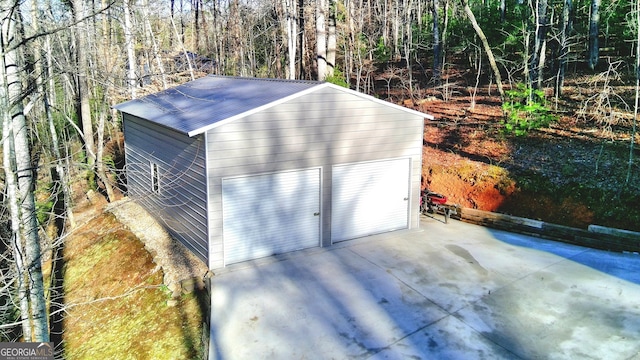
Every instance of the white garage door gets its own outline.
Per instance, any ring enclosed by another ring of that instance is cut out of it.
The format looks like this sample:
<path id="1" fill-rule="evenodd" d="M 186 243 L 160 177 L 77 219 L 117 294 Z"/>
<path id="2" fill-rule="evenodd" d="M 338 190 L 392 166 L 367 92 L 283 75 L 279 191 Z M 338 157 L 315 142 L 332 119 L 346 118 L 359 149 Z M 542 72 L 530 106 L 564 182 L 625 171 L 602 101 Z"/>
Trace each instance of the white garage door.
<path id="1" fill-rule="evenodd" d="M 396 159 L 382 161 L 334 166 L 332 174 L 332 205 L 331 236 L 332 242 L 336 242 L 408 227 L 409 189 L 410 159 Z"/>
<path id="2" fill-rule="evenodd" d="M 223 179 L 222 184 L 223 210 L 223 235 L 225 264 L 229 264 L 267 256 L 316 246 L 320 245 L 320 168 L 235 178 Z"/>

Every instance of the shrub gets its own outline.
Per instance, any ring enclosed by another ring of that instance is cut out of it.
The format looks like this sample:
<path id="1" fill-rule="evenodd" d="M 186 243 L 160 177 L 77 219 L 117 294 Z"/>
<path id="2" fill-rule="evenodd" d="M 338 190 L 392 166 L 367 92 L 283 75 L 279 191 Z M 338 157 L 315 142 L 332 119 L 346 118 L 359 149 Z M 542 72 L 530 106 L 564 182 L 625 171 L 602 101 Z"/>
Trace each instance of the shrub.
<path id="1" fill-rule="evenodd" d="M 516 89 L 510 90 L 506 92 L 507 99 L 503 105 L 503 109 L 505 113 L 505 118 L 503 122 L 504 128 L 504 132 L 518 136 L 526 135 L 531 130 L 548 126 L 551 122 L 556 120 L 556 117 L 547 106 L 545 96 L 543 90 L 533 89 L 522 84 L 518 84 Z"/>
<path id="2" fill-rule="evenodd" d="M 334 70 L 334 75 L 326 77 L 325 81 L 342 87 L 349 88 L 349 85 L 345 78 L 344 74 L 338 69 L 336 67 Z"/>

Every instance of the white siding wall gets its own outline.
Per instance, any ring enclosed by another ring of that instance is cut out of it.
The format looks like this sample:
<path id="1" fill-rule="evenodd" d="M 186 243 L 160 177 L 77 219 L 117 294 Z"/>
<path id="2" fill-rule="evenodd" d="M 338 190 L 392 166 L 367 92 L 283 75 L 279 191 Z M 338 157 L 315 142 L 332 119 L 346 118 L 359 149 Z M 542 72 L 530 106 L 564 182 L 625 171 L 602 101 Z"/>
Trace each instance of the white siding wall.
<path id="1" fill-rule="evenodd" d="M 422 160 L 422 138 L 424 121 L 422 117 L 333 88 L 326 88 L 211 130 L 207 132 L 209 195 L 210 268 L 223 267 L 221 179 L 226 177 L 323 166 L 322 232 L 324 245 L 330 245 L 331 197 L 331 165 L 391 158 L 407 157 L 411 159 L 411 198 L 409 227 L 414 228 L 419 226 L 419 197 Z"/>
<path id="2" fill-rule="evenodd" d="M 207 207 L 206 198 L 205 145 L 203 136 L 192 138 L 129 115 L 124 114 L 125 149 L 128 193 L 130 197 L 142 205 L 169 230 L 171 234 L 206 262 L 208 246 L 207 241 Z M 152 192 L 151 162 L 158 164 L 159 193 Z"/>

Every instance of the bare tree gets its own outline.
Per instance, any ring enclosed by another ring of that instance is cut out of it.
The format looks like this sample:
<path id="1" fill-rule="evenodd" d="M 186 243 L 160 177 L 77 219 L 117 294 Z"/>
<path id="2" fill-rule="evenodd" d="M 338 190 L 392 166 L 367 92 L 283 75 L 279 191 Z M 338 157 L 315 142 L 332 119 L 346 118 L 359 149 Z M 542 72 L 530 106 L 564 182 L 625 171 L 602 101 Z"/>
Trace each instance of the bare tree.
<path id="1" fill-rule="evenodd" d="M 591 0 L 590 16 L 589 23 L 589 42 L 588 57 L 587 61 L 589 68 L 593 70 L 597 66 L 599 59 L 599 42 L 598 38 L 599 32 L 600 11 L 601 0 Z"/>
<path id="2" fill-rule="evenodd" d="M 137 64 L 135 52 L 135 41 L 133 37 L 133 27 L 131 19 L 131 9 L 129 0 L 124 0 L 123 2 L 124 22 L 123 27 L 125 43 L 125 46 L 127 50 L 127 58 L 128 72 L 127 81 L 131 98 L 134 99 L 137 97 L 137 76 L 136 74 Z"/>
<path id="3" fill-rule="evenodd" d="M 569 41 L 573 27 L 573 4 L 572 0 L 564 0 L 563 4 L 562 21 L 562 28 L 559 40 L 560 53 L 559 57 L 559 61 L 555 92 L 556 98 L 562 94 L 562 89 L 563 89 L 569 53 Z"/>
<path id="4" fill-rule="evenodd" d="M 635 143 L 635 139 L 637 131 L 637 127 L 638 111 L 640 99 L 640 0 L 636 0 L 634 4 L 635 8 L 635 19 L 634 19 L 636 34 L 636 61 L 635 65 L 636 75 L 635 93 L 634 112 L 632 123 L 632 130 L 631 134 L 629 155 L 627 172 L 625 180 L 625 185 L 629 186 L 634 159 Z"/>
<path id="5" fill-rule="evenodd" d="M 18 288 L 23 334 L 28 341 L 49 342 L 49 332 L 42 270 L 40 245 L 34 198 L 35 173 L 31 155 L 27 124 L 22 103 L 24 95 L 20 75 L 22 68 L 22 50 L 20 34 L 17 30 L 20 16 L 19 4 L 4 0 L 0 2 L 1 35 L 0 40 L 0 79 L 1 83 L 0 92 L 1 110 L 3 122 L 3 164 L 7 186 L 7 194 L 11 215 L 12 235 L 12 244 L 18 271 Z"/>
<path id="6" fill-rule="evenodd" d="M 328 0 L 328 17 L 327 48 L 327 76 L 333 76 L 336 65 L 336 48 L 337 44 L 336 23 L 336 6 L 335 0 Z"/>
<path id="7" fill-rule="evenodd" d="M 486 37 L 484 33 L 478 24 L 474 14 L 470 8 L 467 0 L 461 0 L 464 10 L 476 33 L 480 39 L 482 43 L 495 77 L 498 90 L 500 94 L 501 100 L 504 101 L 504 94 L 500 72 L 497 66 L 493 53 Z"/>
<path id="8" fill-rule="evenodd" d="M 161 56 L 153 29 L 149 17 L 149 5 L 148 0 L 143 0 L 141 4 L 141 13 L 143 20 L 146 36 L 149 40 L 151 44 L 151 49 L 154 57 L 156 61 L 157 72 L 160 73 L 161 81 L 164 89 L 168 88 L 167 78 L 164 65 Z"/>
<path id="9" fill-rule="evenodd" d="M 437 0 L 432 0 L 432 15 L 433 43 L 433 75 L 433 79 L 437 86 L 439 84 L 441 79 L 442 59 L 442 44 L 440 35 L 439 24 L 439 13 L 438 15 L 439 1 Z"/>
<path id="10" fill-rule="evenodd" d="M 326 26 L 326 0 L 316 0 L 316 55 L 317 77 L 319 81 L 325 80 L 327 73 L 327 48 L 326 43 L 327 39 Z"/>
<path id="11" fill-rule="evenodd" d="M 547 0 L 535 0 L 535 2 L 529 3 L 533 10 L 535 24 L 534 25 L 534 38 L 532 50 L 530 54 L 529 65 L 529 77 L 530 87 L 536 89 L 542 87 L 542 83 L 547 41 L 547 17 L 548 7 Z"/>
<path id="12" fill-rule="evenodd" d="M 57 185 L 61 191 L 62 195 L 63 206 L 61 207 L 62 213 L 56 215 L 56 222 L 59 228 L 58 231 L 62 231 L 67 218 L 71 227 L 75 227 L 75 221 L 71 204 L 71 197 L 68 183 L 67 182 L 67 170 L 60 149 L 60 144 L 49 100 L 49 96 L 50 90 L 47 88 L 48 82 L 45 80 L 49 70 L 45 71 L 42 42 L 40 38 L 35 38 L 31 47 L 34 60 L 35 78 L 38 98 L 42 99 L 43 109 L 48 127 L 50 139 L 50 149 L 53 156 L 55 164 L 54 169 L 58 183 Z M 37 1 L 32 0 L 31 5 L 32 18 L 40 18 Z M 39 34 L 41 30 L 39 21 L 35 21 L 31 23 L 34 34 Z M 46 64 L 51 64 L 51 60 L 47 59 Z M 49 35 L 44 39 L 49 42 Z M 47 56 L 53 56 L 49 52 Z"/>
<path id="13" fill-rule="evenodd" d="M 86 18 L 85 4 L 83 0 L 72 0 L 74 21 L 76 22 L 75 35 L 77 68 L 76 81 L 76 97 L 78 104 L 78 115 L 81 121 L 83 138 L 85 147 L 85 155 L 87 160 L 88 174 L 88 178 L 90 186 L 95 186 L 95 171 L 96 155 L 92 117 L 91 116 L 89 87 L 87 78 L 88 66 L 88 44 L 87 40 L 88 30 Z"/>
<path id="14" fill-rule="evenodd" d="M 296 59 L 297 51 L 296 47 L 297 43 L 297 23 L 296 18 L 297 14 L 296 3 L 294 0 L 282 0 L 282 4 L 285 12 L 286 28 L 286 35 L 288 51 L 288 66 L 287 77 L 290 79 L 296 79 Z"/>
<path id="15" fill-rule="evenodd" d="M 413 0 L 403 0 L 404 12 L 404 21 L 403 19 L 404 29 L 403 40 L 404 54 L 406 65 L 406 73 L 408 77 L 408 87 L 409 95 L 413 97 L 413 84 L 412 59 L 412 52 L 414 51 L 413 36 L 412 26 L 413 24 L 413 16 L 414 12 L 413 5 Z"/>

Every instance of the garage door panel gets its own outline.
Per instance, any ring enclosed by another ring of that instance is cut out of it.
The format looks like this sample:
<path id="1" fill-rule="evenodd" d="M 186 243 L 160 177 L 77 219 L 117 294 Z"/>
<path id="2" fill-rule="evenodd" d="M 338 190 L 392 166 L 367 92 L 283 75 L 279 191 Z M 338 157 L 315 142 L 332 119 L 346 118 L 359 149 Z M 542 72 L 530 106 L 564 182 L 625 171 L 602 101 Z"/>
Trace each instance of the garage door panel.
<path id="1" fill-rule="evenodd" d="M 320 241 L 320 169 L 309 169 L 305 170 L 228 179 L 223 179 L 223 231 L 225 262 L 228 264 L 311 247 L 318 246 Z"/>
<path id="2" fill-rule="evenodd" d="M 410 159 L 396 159 L 384 161 L 334 166 L 332 176 L 332 216 L 331 237 L 334 242 L 408 227 L 408 206 Z"/>

